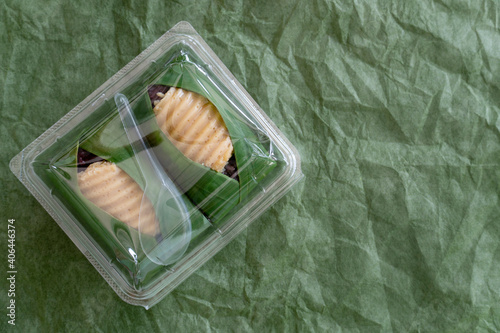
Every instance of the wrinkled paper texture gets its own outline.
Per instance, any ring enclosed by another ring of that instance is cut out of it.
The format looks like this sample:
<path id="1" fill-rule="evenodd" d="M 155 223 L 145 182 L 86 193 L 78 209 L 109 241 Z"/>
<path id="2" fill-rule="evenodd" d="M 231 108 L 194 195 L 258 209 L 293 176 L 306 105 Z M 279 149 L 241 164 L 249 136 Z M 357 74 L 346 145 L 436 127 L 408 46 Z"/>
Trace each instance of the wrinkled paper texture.
<path id="1" fill-rule="evenodd" d="M 1 253 L 6 253 L 7 218 L 16 218 L 17 280 L 16 284 L 17 328 L 26 331 L 174 331 L 306 331 L 386 332 L 423 331 L 500 331 L 500 117 L 500 59 L 499 4 L 493 0 L 387 1 L 169 1 L 87 1 L 80 4 L 51 0 L 43 2 L 7 0 L 0 5 L 0 78 L 2 218 L 0 225 Z M 122 302 L 83 255 L 6 166 L 10 159 L 172 26 L 182 20 L 188 20 L 300 152 L 305 179 L 231 243 L 149 311 Z M 2 325 L 6 326 L 7 282 L 0 283 Z"/>

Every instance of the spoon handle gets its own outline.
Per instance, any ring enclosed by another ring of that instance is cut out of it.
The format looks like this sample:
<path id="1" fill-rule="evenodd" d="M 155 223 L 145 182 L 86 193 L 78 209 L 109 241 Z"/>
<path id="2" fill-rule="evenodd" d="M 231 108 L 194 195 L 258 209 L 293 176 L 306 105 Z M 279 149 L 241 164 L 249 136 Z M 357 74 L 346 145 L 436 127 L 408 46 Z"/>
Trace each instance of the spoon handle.
<path id="1" fill-rule="evenodd" d="M 139 125 L 127 98 L 126 96 L 120 93 L 117 93 L 114 98 L 127 136 L 134 153 L 138 157 L 136 160 L 140 168 L 143 172 L 147 170 L 153 171 L 154 175 L 161 181 L 162 185 L 170 187 L 171 181 L 165 173 L 155 155 L 151 153 L 150 149 L 143 139 L 145 137 Z"/>

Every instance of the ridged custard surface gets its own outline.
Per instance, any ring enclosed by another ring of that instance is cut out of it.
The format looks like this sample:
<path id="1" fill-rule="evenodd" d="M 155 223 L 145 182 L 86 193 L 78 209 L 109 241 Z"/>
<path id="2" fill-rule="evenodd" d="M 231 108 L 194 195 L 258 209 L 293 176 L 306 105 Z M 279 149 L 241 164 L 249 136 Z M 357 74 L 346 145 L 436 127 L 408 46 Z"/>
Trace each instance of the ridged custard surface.
<path id="1" fill-rule="evenodd" d="M 156 235 L 158 228 L 158 224 L 153 206 L 147 198 L 143 201 L 142 200 L 144 193 L 138 184 L 126 173 L 113 163 L 104 161 L 91 164 L 85 171 L 78 173 L 78 183 L 80 190 L 85 197 L 97 206 L 105 211 L 109 214 L 133 228 L 138 229 L 139 219 L 139 213 L 141 213 L 141 232 L 150 235 Z"/>
<path id="2" fill-rule="evenodd" d="M 171 87 L 164 96 L 154 108 L 157 121 L 160 128 L 174 145 L 187 157 L 193 161 L 204 165 L 218 172 L 222 172 L 233 152 L 233 146 L 227 129 L 222 118 L 217 109 L 208 99 L 196 93 L 179 88 Z"/>

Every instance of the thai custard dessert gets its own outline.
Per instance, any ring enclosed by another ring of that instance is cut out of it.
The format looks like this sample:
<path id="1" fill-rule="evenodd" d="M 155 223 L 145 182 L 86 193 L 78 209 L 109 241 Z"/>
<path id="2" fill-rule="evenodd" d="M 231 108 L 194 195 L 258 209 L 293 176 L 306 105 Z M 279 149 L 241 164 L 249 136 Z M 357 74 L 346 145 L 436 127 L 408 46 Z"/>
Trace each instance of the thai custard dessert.
<path id="1" fill-rule="evenodd" d="M 105 161 L 93 163 L 83 171 L 78 173 L 78 183 L 82 194 L 94 204 L 119 220 L 125 223 L 133 228 L 138 229 L 139 217 L 140 212 L 142 222 L 141 231 L 145 233 L 153 236 L 158 233 L 158 222 L 151 202 L 147 200 L 143 203 L 142 201 L 144 193 L 138 184 L 127 174 L 113 163 Z"/>
<path id="2" fill-rule="evenodd" d="M 218 172 L 222 172 L 233 152 L 233 146 L 227 129 L 221 116 L 213 104 L 206 98 L 196 93 L 177 88 L 171 87 L 166 94 L 156 93 L 162 99 L 155 105 L 154 110 L 158 124 L 163 132 L 172 143 L 187 157 L 192 160 L 208 167 Z"/>

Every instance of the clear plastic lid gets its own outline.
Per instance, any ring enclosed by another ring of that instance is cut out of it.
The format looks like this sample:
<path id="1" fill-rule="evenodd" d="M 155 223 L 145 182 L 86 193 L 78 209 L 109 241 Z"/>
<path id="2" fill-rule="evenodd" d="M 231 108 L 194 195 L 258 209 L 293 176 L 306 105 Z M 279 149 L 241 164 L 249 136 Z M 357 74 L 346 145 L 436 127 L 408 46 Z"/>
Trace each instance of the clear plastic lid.
<path id="1" fill-rule="evenodd" d="M 11 162 L 11 169 L 47 210 L 121 297 L 129 303 L 151 307 L 224 246 L 302 177 L 299 155 L 296 150 L 268 118 L 189 24 L 180 22 L 20 153 Z"/>

